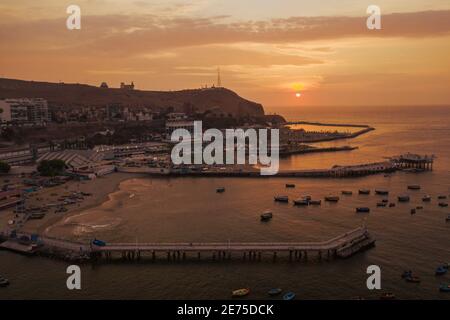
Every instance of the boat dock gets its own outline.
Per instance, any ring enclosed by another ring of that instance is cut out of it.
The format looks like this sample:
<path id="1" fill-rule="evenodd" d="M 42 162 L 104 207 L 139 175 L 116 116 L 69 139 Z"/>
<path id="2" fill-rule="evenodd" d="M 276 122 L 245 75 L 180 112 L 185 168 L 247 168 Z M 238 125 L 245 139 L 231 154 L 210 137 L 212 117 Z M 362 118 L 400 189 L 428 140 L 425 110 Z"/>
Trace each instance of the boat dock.
<path id="1" fill-rule="evenodd" d="M 275 261 L 278 255 L 283 254 L 288 257 L 290 261 L 303 259 L 307 260 L 308 256 L 315 255 L 319 259 L 346 258 L 375 244 L 375 239 L 371 237 L 368 231 L 365 227 L 360 227 L 353 230 L 326 241 L 320 242 L 227 242 L 201 243 L 109 243 L 103 246 L 91 246 L 91 255 L 95 258 L 113 259 L 115 257 L 120 257 L 126 260 L 137 260 L 147 256 L 154 260 L 158 257 L 162 256 L 170 261 L 185 260 L 193 257 L 200 260 L 202 255 L 208 255 L 214 260 L 229 260 L 234 256 L 240 256 L 245 260 L 261 260 L 263 254 L 270 255 Z"/>
<path id="2" fill-rule="evenodd" d="M 421 155 L 409 153 L 397 156 L 391 157 L 390 156 L 390 160 L 395 163 L 398 168 L 407 169 L 413 169 L 427 171 L 433 171 L 433 165 L 435 157 L 434 155 Z"/>

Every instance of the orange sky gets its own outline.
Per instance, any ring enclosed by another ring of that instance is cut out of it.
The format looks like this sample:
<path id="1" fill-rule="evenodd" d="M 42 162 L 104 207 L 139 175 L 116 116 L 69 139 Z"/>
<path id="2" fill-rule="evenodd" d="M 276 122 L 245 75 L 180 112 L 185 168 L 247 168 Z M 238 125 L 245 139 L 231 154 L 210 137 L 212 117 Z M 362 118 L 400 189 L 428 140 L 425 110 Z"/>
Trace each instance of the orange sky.
<path id="1" fill-rule="evenodd" d="M 177 0 L 108 0 L 50 1 L 2 0 L 0 6 L 0 76 L 10 78 L 87 83 L 97 85 L 104 81 L 115 88 L 122 81 L 135 83 L 138 89 L 161 90 L 173 90 L 198 87 L 215 82 L 217 66 L 222 69 L 222 84 L 243 96 L 268 106 L 332 105 L 405 105 L 450 104 L 450 4 L 449 0 L 369 1 L 360 0 L 322 1 L 276 0 L 199 0 L 195 1 Z M 82 11 L 82 30 L 68 31 L 65 26 L 66 9 L 69 4 L 78 4 Z M 382 30 L 372 31 L 366 28 L 366 7 L 371 4 L 380 5 L 382 12 Z M 302 93 L 299 99 L 294 94 L 298 92 Z"/>

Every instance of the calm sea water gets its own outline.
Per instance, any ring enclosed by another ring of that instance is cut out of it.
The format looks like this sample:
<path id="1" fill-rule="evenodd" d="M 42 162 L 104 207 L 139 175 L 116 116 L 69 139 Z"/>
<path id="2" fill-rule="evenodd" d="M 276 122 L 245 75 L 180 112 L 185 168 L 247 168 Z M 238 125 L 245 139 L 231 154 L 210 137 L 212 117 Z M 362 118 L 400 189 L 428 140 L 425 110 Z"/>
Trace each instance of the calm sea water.
<path id="1" fill-rule="evenodd" d="M 435 171 L 421 174 L 396 173 L 389 178 L 382 175 L 351 179 L 295 179 L 277 178 L 259 179 L 235 178 L 213 179 L 198 178 L 154 179 L 146 177 L 125 181 L 106 203 L 56 225 L 51 231 L 56 234 L 65 233 L 71 238 L 88 239 L 96 237 L 110 241 L 132 242 L 139 241 L 272 241 L 325 240 L 366 223 L 370 231 L 378 239 L 376 247 L 349 259 L 320 262 L 311 257 L 310 261 L 290 263 L 282 258 L 274 264 L 268 255 L 263 262 L 245 262 L 239 256 L 230 262 L 216 262 L 206 259 L 178 263 L 166 262 L 163 257 L 157 262 L 103 264 L 82 266 L 82 291 L 70 292 L 65 287 L 67 263 L 38 257 L 31 258 L 0 251 L 0 273 L 8 276 L 13 284 L 7 288 L 0 288 L 0 298 L 38 298 L 189 299 L 228 299 L 233 288 L 250 287 L 252 292 L 249 298 L 266 299 L 268 288 L 277 287 L 296 292 L 298 299 L 346 299 L 356 296 L 376 299 L 381 292 L 370 292 L 366 287 L 366 267 L 373 264 L 380 265 L 382 272 L 382 291 L 392 291 L 401 299 L 449 299 L 450 295 L 438 292 L 439 283 L 450 283 L 450 275 L 435 278 L 434 270 L 439 264 L 450 261 L 450 224 L 444 221 L 450 210 L 437 206 L 437 195 L 450 195 L 450 107 L 436 107 L 306 108 L 274 108 L 267 111 L 281 113 L 291 120 L 305 120 L 338 123 L 371 124 L 377 131 L 347 141 L 329 142 L 321 145 L 358 145 L 358 151 L 301 155 L 282 159 L 282 168 L 327 168 L 337 164 L 352 164 L 381 160 L 385 157 L 405 152 L 436 154 Z M 348 189 L 356 191 L 360 188 L 384 188 L 390 190 L 392 200 L 396 195 L 407 193 L 413 198 L 410 204 L 398 204 L 396 208 L 375 208 L 381 197 L 373 195 L 344 197 L 338 204 L 324 204 L 320 207 L 296 208 L 291 205 L 273 203 L 273 194 L 288 194 L 291 198 L 306 194 L 321 199 L 326 195 Z M 410 269 L 423 279 L 421 284 L 406 283 L 399 276 L 404 269 Z M 273 221 L 260 224 L 259 213 L 270 208 L 274 213 Z M 355 214 L 355 208 L 359 206 L 373 207 L 371 214 Z M 423 190 L 411 192 L 407 190 L 407 184 L 420 184 Z M 422 204 L 421 197 L 425 194 L 433 195 L 431 204 Z M 415 215 L 410 215 L 410 209 L 418 205 L 425 206 Z M 220 195 L 214 191 L 217 186 L 226 186 L 226 192 Z M 296 183 L 296 189 L 285 190 L 285 183 Z"/>

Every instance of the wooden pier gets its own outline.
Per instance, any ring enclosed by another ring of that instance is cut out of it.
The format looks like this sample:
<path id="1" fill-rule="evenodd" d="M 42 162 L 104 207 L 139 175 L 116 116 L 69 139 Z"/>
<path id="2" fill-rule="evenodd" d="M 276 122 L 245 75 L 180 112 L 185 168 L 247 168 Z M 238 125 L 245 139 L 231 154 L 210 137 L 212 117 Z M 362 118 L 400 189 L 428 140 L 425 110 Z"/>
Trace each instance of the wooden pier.
<path id="1" fill-rule="evenodd" d="M 434 155 L 421 155 L 409 153 L 389 158 L 398 168 L 407 169 L 416 169 L 426 171 L 433 171 L 433 165 L 435 157 Z"/>
<path id="2" fill-rule="evenodd" d="M 162 257 L 170 261 L 185 260 L 189 258 L 199 259 L 203 256 L 207 256 L 214 260 L 229 260 L 233 257 L 240 257 L 244 260 L 261 260 L 263 255 L 269 256 L 275 261 L 282 253 L 292 261 L 301 259 L 306 260 L 311 256 L 315 256 L 319 259 L 346 258 L 356 253 L 374 245 L 375 241 L 370 235 L 364 226 L 343 234 L 327 241 L 319 242 L 227 242 L 201 243 L 111 243 L 104 246 L 91 246 L 90 250 L 92 257 L 97 258 L 113 259 L 115 257 L 120 257 L 126 260 L 138 260 L 146 256 L 154 260 L 158 257 Z"/>

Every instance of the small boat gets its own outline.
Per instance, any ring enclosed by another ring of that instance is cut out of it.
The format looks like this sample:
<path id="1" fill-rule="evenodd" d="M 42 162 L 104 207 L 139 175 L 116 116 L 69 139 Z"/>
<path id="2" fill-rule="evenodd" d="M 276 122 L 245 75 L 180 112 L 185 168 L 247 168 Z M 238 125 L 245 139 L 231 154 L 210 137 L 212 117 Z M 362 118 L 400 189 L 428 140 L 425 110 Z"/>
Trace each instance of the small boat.
<path id="1" fill-rule="evenodd" d="M 380 296 L 380 300 L 395 300 L 396 298 L 394 294 L 390 292 L 386 293 L 384 293 Z"/>
<path id="2" fill-rule="evenodd" d="M 218 187 L 216 190 L 217 193 L 221 193 L 225 192 L 225 187 Z"/>
<path id="3" fill-rule="evenodd" d="M 321 200 L 310 200 L 309 203 L 311 205 L 321 205 Z"/>
<path id="4" fill-rule="evenodd" d="M 423 202 L 430 202 L 431 200 L 431 196 L 427 195 L 425 195 L 422 199 Z"/>
<path id="5" fill-rule="evenodd" d="M 447 196 L 443 195 L 441 195 L 437 197 L 439 198 L 437 199 L 442 200 L 447 199 Z"/>
<path id="6" fill-rule="evenodd" d="M 387 203 L 390 201 L 387 199 L 383 199 L 382 201 L 383 203 Z"/>
<path id="7" fill-rule="evenodd" d="M 448 267 L 444 266 L 438 266 L 440 267 L 436 268 L 435 273 L 435 275 L 443 275 L 447 273 L 448 269 Z"/>
<path id="8" fill-rule="evenodd" d="M 398 201 L 401 202 L 408 202 L 410 201 L 410 197 L 407 195 L 401 195 L 403 196 L 398 196 Z"/>
<path id="9" fill-rule="evenodd" d="M 379 195 L 389 195 L 389 191 L 388 190 L 378 189 L 379 190 L 375 190 L 375 193 Z"/>
<path id="10" fill-rule="evenodd" d="M 405 278 L 406 282 L 415 283 L 419 283 L 421 282 L 420 278 L 416 276 L 411 275 Z"/>
<path id="11" fill-rule="evenodd" d="M 282 289 L 280 288 L 273 288 L 269 290 L 268 293 L 269 296 L 274 296 L 279 295 L 282 291 Z"/>
<path id="12" fill-rule="evenodd" d="M 44 213 L 32 213 L 29 218 L 30 219 L 40 219 L 44 218 L 46 214 Z"/>
<path id="13" fill-rule="evenodd" d="M 415 210 L 414 208 L 410 210 L 410 214 L 412 215 L 416 214 L 416 208 Z"/>
<path id="14" fill-rule="evenodd" d="M 325 199 L 325 201 L 332 202 L 338 202 L 340 198 L 337 196 L 326 196 Z"/>
<path id="15" fill-rule="evenodd" d="M 441 207 L 448 207 L 448 203 L 440 202 L 439 205 Z"/>
<path id="16" fill-rule="evenodd" d="M 309 201 L 307 199 L 301 198 L 302 199 L 298 199 L 294 200 L 294 205 L 299 206 L 307 206 L 309 205 Z"/>
<path id="17" fill-rule="evenodd" d="M 407 189 L 408 188 L 410 190 L 420 190 L 421 188 L 421 186 L 419 185 L 408 185 Z"/>
<path id="18" fill-rule="evenodd" d="M 360 195 L 368 195 L 370 194 L 370 190 L 368 189 L 360 189 L 359 192 Z"/>
<path id="19" fill-rule="evenodd" d="M 283 300 L 293 300 L 295 297 L 296 296 L 295 293 L 291 292 L 286 293 L 283 297 Z"/>
<path id="20" fill-rule="evenodd" d="M 446 222 L 450 222 L 450 213 L 446 218 Z"/>
<path id="21" fill-rule="evenodd" d="M 341 192 L 343 195 L 351 195 L 354 193 L 351 191 L 345 191 L 345 190 Z"/>
<path id="22" fill-rule="evenodd" d="M 274 199 L 274 201 L 279 202 L 288 202 L 289 200 L 288 196 L 275 196 Z"/>
<path id="23" fill-rule="evenodd" d="M 250 293 L 250 289 L 248 288 L 243 288 L 241 289 L 233 290 L 232 293 L 232 297 L 243 297 L 249 294 Z"/>
<path id="24" fill-rule="evenodd" d="M 377 205 L 377 207 L 385 207 L 388 205 L 384 202 L 378 202 Z"/>
<path id="25" fill-rule="evenodd" d="M 295 184 L 286 184 L 286 186 L 285 184 L 286 188 L 295 188 Z"/>
<path id="26" fill-rule="evenodd" d="M 439 286 L 439 290 L 442 292 L 450 292 L 450 284 L 442 284 Z"/>
<path id="27" fill-rule="evenodd" d="M 359 213 L 368 213 L 370 212 L 370 208 L 366 207 L 358 207 L 357 209 L 356 207 L 356 212 Z"/>
<path id="28" fill-rule="evenodd" d="M 419 210 L 423 210 L 423 206 L 417 206 L 416 209 Z"/>
<path id="29" fill-rule="evenodd" d="M 0 276 L 0 287 L 5 287 L 9 285 L 10 284 L 8 279 L 7 279 L 2 276 Z"/>
<path id="30" fill-rule="evenodd" d="M 389 207 L 391 207 L 391 208 L 396 206 L 396 204 L 394 203 L 389 203 Z"/>
<path id="31" fill-rule="evenodd" d="M 268 211 L 265 211 L 262 215 L 261 213 L 260 219 L 261 217 L 261 221 L 267 221 L 271 220 L 273 216 L 272 212 L 271 212 L 267 210 Z"/>

